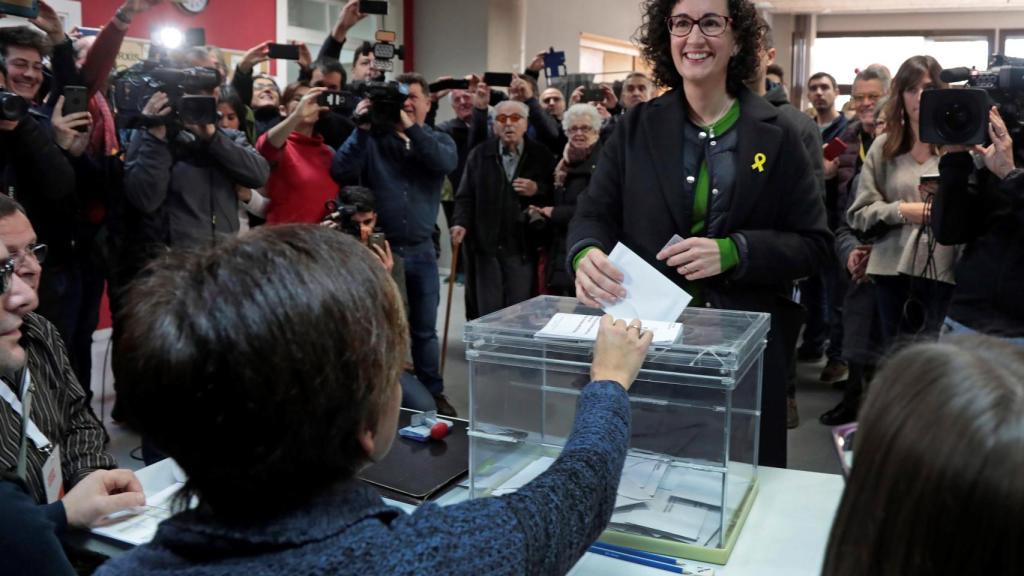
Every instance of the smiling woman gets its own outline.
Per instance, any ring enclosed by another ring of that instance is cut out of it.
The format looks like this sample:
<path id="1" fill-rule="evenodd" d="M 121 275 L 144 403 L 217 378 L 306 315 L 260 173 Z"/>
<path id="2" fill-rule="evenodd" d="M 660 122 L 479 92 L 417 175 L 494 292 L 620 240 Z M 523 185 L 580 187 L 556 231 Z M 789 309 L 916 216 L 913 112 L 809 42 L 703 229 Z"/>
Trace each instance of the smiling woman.
<path id="1" fill-rule="evenodd" d="M 644 20 L 637 36 L 657 84 L 673 89 L 659 98 L 637 105 L 608 140 L 587 191 L 581 195 L 567 238 L 568 261 L 576 272 L 576 296 L 584 303 L 593 307 L 623 297 L 622 275 L 605 256 L 618 242 L 623 242 L 691 294 L 698 305 L 772 313 L 773 326 L 765 366 L 760 463 L 784 467 L 786 458 L 785 371 L 802 320 L 800 307 L 789 299 L 793 280 L 813 274 L 831 258 L 832 237 L 827 228 L 822 198 L 796 127 L 770 104 L 744 87 L 757 68 L 760 31 L 755 8 L 748 0 L 648 0 L 643 4 Z M 675 234 L 684 239 L 667 247 Z"/>

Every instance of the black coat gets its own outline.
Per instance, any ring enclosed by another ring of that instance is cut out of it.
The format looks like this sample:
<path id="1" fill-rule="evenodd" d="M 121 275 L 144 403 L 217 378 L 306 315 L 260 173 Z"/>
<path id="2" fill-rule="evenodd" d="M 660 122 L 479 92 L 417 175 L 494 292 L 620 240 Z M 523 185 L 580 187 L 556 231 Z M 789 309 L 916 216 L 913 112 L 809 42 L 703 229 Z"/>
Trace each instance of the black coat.
<path id="1" fill-rule="evenodd" d="M 525 220 L 520 216 L 529 205 L 546 206 L 550 204 L 555 159 L 546 147 L 528 138 L 524 140 L 523 154 L 517 168 L 517 177 L 536 181 L 538 192 L 532 197 L 511 197 L 515 194 L 508 188 L 498 150 L 498 138 L 492 138 L 479 145 L 470 152 L 459 188 L 456 194 L 453 224 L 464 227 L 475 254 L 493 254 L 505 250 L 516 253 L 531 247 L 522 234 L 526 233 Z M 503 229 L 507 232 L 515 230 L 516 236 L 502 236 Z"/>
<path id="2" fill-rule="evenodd" d="M 785 466 L 785 396 L 786 367 L 792 355 L 802 317 L 801 308 L 790 300 L 793 281 L 814 274 L 833 257 L 833 237 L 826 224 L 825 206 L 797 127 L 764 99 L 744 88 L 738 93 L 741 115 L 734 128 L 737 132 L 735 185 L 731 194 L 712 195 L 709 201 L 706 234 L 712 238 L 733 238 L 740 255 L 740 264 L 721 276 L 704 281 L 704 294 L 710 307 L 772 313 L 772 329 L 766 358 L 763 401 L 761 464 Z M 620 240 L 669 278 L 683 286 L 684 278 L 654 257 L 674 234 L 689 237 L 693 206 L 685 200 L 682 126 L 688 117 L 682 91 L 675 90 L 637 107 L 621 119 L 613 135 L 605 145 L 588 190 L 580 198 L 567 241 L 569 260 L 585 246 L 598 246 L 608 253 Z M 758 155 L 763 155 L 763 171 L 756 169 Z"/>
<path id="3" fill-rule="evenodd" d="M 574 293 L 574 281 L 566 261 L 566 241 L 569 225 L 575 213 L 579 196 L 585 192 L 597 167 L 597 162 L 601 152 L 601 144 L 597 143 L 593 148 L 589 156 L 576 165 L 569 166 L 563 186 L 554 188 L 552 216 L 549 223 L 551 236 L 546 272 L 546 284 L 553 291 Z"/>

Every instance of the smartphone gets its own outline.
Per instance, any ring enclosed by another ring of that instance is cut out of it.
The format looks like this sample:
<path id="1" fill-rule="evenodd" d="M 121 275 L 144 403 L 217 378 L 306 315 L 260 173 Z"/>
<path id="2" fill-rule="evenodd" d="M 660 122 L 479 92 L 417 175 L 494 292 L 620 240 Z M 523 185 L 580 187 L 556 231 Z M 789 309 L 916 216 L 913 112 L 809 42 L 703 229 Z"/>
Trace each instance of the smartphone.
<path id="1" fill-rule="evenodd" d="M 0 2 L 0 13 L 29 18 L 36 18 L 39 13 L 39 6 L 37 0 L 5 0 Z"/>
<path id="2" fill-rule="evenodd" d="M 934 183 L 938 183 L 940 179 L 940 176 L 937 172 L 932 174 L 925 174 L 920 177 L 919 183 L 923 185 L 934 182 Z"/>
<path id="3" fill-rule="evenodd" d="M 851 423 L 832 428 L 833 443 L 838 457 L 844 478 L 848 478 L 853 464 L 856 434 L 858 427 L 858 423 Z"/>
<path id="4" fill-rule="evenodd" d="M 359 11 L 364 14 L 369 14 L 388 15 L 388 2 L 379 0 L 360 0 L 359 5 Z"/>
<path id="5" fill-rule="evenodd" d="M 599 103 L 605 101 L 605 91 L 600 87 L 592 87 L 588 88 L 585 88 L 581 97 L 581 102 L 586 103 L 595 102 Z"/>
<path id="6" fill-rule="evenodd" d="M 216 124 L 218 120 L 217 101 L 215 97 L 209 96 L 187 96 L 182 96 L 177 106 L 180 119 L 185 124 L 203 125 Z"/>
<path id="7" fill-rule="evenodd" d="M 486 72 L 483 78 L 483 82 L 489 86 L 494 87 L 510 87 L 513 79 L 513 73 L 508 73 Z"/>
<path id="8" fill-rule="evenodd" d="M 86 27 L 76 27 L 77 32 L 83 37 L 93 36 L 97 36 L 101 30 L 100 28 Z"/>
<path id="9" fill-rule="evenodd" d="M 385 233 L 371 233 L 368 238 L 368 246 L 372 247 L 377 245 L 381 250 L 386 252 L 385 239 Z"/>
<path id="10" fill-rule="evenodd" d="M 64 98 L 62 113 L 65 116 L 76 113 L 88 111 L 88 103 L 87 88 L 83 86 L 75 86 L 69 85 L 64 88 L 63 94 Z M 80 132 L 86 132 L 88 127 L 82 126 L 75 129 Z"/>
<path id="11" fill-rule="evenodd" d="M 353 96 L 349 93 L 338 91 L 329 90 L 321 93 L 318 97 L 318 105 L 328 107 L 335 111 L 344 108 Z"/>
<path id="12" fill-rule="evenodd" d="M 834 137 L 824 148 L 823 157 L 824 155 L 825 160 L 832 161 L 839 157 L 848 147 L 846 143 L 840 137 Z"/>
<path id="13" fill-rule="evenodd" d="M 429 85 L 429 93 L 436 93 L 445 90 L 451 90 L 456 89 L 465 90 L 469 88 L 469 81 L 465 79 L 444 79 L 446 80 L 441 80 Z"/>
<path id="14" fill-rule="evenodd" d="M 268 56 L 270 59 L 293 60 L 299 60 L 299 46 L 297 45 L 272 43 L 268 45 Z"/>

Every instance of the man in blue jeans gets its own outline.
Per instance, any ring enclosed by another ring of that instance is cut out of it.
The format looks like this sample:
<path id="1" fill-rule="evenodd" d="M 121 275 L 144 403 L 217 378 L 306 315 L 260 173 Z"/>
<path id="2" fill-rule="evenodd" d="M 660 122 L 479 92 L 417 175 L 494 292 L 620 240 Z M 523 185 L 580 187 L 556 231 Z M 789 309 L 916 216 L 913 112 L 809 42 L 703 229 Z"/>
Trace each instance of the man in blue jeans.
<path id="1" fill-rule="evenodd" d="M 384 103 L 378 103 L 376 122 L 372 122 L 374 102 L 368 98 L 357 104 L 355 118 L 359 129 L 353 132 L 336 154 L 331 171 L 335 180 L 341 182 L 356 180 L 375 191 L 380 224 L 393 251 L 404 260 L 413 363 L 417 377 L 434 396 L 440 415 L 455 416 L 455 412 L 443 394 L 443 378 L 440 372 L 440 355 L 436 326 L 440 292 L 439 274 L 432 236 L 440 205 L 441 190 L 445 176 L 456 168 L 458 160 L 456 145 L 451 137 L 426 125 L 425 120 L 430 108 L 428 83 L 419 74 L 407 73 L 396 77 L 404 102 L 393 128 L 382 122 Z"/>

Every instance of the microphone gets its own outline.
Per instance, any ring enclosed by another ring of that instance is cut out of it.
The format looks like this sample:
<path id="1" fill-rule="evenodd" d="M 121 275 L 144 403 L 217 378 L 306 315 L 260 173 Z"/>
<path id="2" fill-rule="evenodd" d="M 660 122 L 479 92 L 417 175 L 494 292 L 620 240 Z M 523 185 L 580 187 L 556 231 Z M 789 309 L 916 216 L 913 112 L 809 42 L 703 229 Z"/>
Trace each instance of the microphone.
<path id="1" fill-rule="evenodd" d="M 970 78 L 973 71 L 969 68 L 965 67 L 957 67 L 942 70 L 940 74 L 940 78 L 943 82 L 950 83 L 960 82 L 968 80 Z"/>

